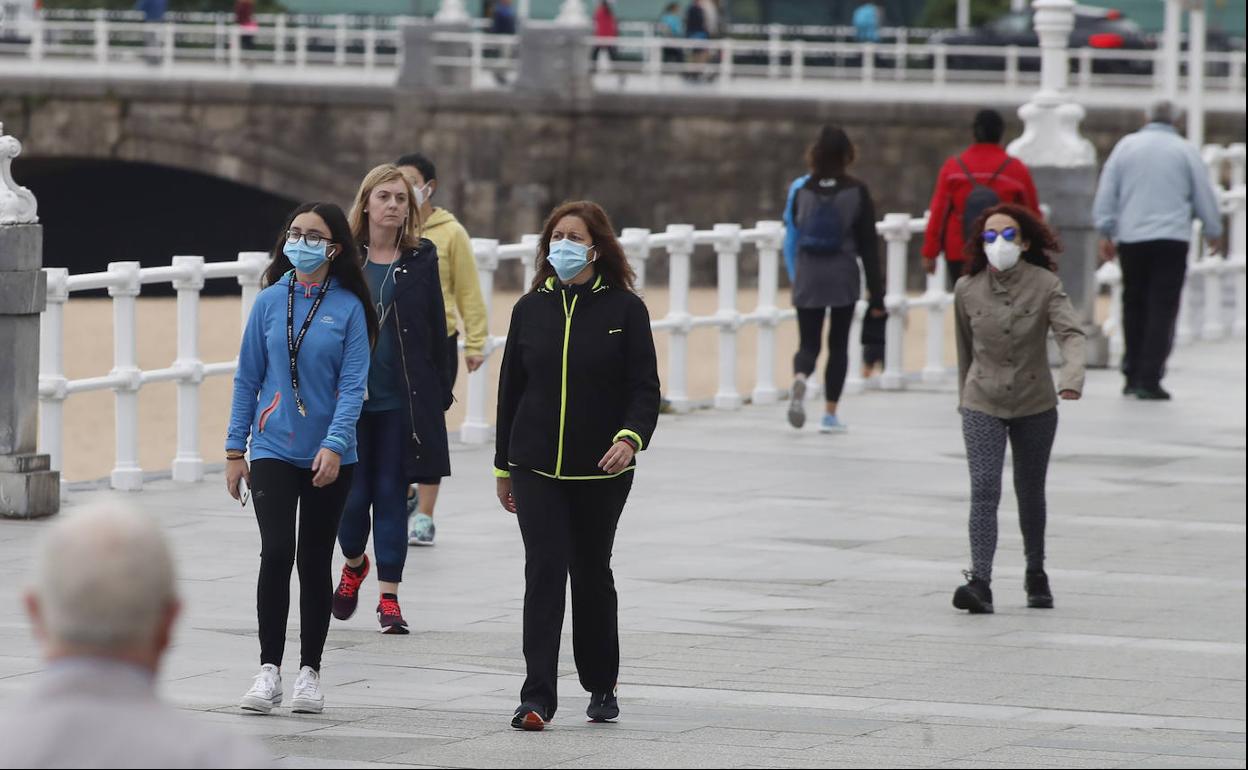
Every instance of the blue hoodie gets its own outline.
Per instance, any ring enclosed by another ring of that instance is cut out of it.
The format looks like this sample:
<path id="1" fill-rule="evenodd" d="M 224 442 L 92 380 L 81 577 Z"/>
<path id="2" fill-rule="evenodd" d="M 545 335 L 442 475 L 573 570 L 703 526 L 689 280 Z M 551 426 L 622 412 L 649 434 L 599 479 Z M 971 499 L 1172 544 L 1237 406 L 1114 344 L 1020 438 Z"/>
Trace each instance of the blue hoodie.
<path id="1" fill-rule="evenodd" d="M 364 399 L 369 367 L 370 351 L 364 310 L 358 297 L 330 276 L 329 288 L 300 348 L 297 361 L 301 396 L 308 415 L 301 417 L 296 406 L 289 368 L 287 329 L 287 289 L 294 278 L 293 271 L 259 293 L 244 332 L 234 384 L 233 402 L 225 449 L 244 450 L 251 436 L 251 459 L 278 459 L 302 468 L 310 468 L 318 450 L 325 447 L 340 455 L 342 464 L 356 463 L 356 426 Z M 300 283 L 296 286 L 293 316 L 296 338 L 320 289 Z"/>

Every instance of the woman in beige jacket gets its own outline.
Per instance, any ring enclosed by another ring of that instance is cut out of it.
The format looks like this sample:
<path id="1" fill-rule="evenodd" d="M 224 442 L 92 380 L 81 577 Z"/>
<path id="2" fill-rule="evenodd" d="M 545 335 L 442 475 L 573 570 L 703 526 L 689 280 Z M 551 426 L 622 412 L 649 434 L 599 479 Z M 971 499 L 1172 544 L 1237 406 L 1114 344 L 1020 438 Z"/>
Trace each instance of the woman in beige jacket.
<path id="1" fill-rule="evenodd" d="M 1084 384 L 1085 333 L 1050 259 L 1061 249 L 1052 231 L 1027 208 L 1004 203 L 986 211 L 966 240 L 966 256 L 971 268 L 955 286 L 955 302 L 960 408 L 972 487 L 970 526 L 972 570 L 964 573 L 969 581 L 954 593 L 953 606 L 975 613 L 992 613 L 991 571 L 997 538 L 997 512 L 1007 438 L 1013 453 L 1014 482 L 1027 561 L 1025 584 L 1029 608 L 1052 608 L 1053 600 L 1044 568 L 1045 480 L 1056 429 L 1058 399 L 1078 400 Z M 1047 340 L 1051 329 L 1064 361 L 1056 388 L 1048 364 Z"/>

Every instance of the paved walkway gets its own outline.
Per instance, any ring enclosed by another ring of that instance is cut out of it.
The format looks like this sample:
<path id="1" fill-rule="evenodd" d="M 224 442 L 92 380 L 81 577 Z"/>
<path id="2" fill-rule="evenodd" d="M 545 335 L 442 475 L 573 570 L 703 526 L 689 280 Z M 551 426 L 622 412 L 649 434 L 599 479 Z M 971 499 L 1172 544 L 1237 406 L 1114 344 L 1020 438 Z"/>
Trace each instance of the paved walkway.
<path id="1" fill-rule="evenodd" d="M 258 541 L 252 516 L 225 497 L 219 476 L 193 488 L 158 482 L 132 500 L 162 516 L 177 549 L 188 610 L 163 678 L 166 696 L 210 721 L 263 737 L 284 766 L 612 767 L 617 766 L 1243 767 L 1245 763 L 1245 346 L 1229 342 L 1188 348 L 1177 355 L 1169 382 L 1178 398 L 1168 405 L 1123 400 L 1115 374 L 1094 371 L 1086 400 L 1064 406 L 1050 485 L 1049 565 L 1058 609 L 1031 612 L 1024 607 L 1021 548 L 1011 500 L 1004 504 L 994 616 L 965 617 L 948 604 L 966 561 L 966 479 L 958 424 L 950 393 L 870 393 L 845 403 L 851 434 L 831 437 L 786 428 L 781 406 L 663 418 L 625 515 L 617 545 L 623 656 L 620 724 L 587 726 L 566 639 L 561 711 L 554 729 L 541 735 L 515 733 L 505 725 L 521 681 L 522 550 L 516 525 L 494 502 L 486 450 L 460 450 L 442 501 L 438 547 L 409 553 L 404 607 L 416 632 L 407 637 L 380 637 L 367 610 L 331 629 L 325 669 L 329 709 L 321 716 L 244 717 L 234 706 L 254 672 L 257 649 L 253 608 Z M 0 700 L 27 689 L 39 664 L 16 598 L 32 541 L 44 524 L 0 521 Z M 74 492 L 65 516 L 88 499 Z"/>

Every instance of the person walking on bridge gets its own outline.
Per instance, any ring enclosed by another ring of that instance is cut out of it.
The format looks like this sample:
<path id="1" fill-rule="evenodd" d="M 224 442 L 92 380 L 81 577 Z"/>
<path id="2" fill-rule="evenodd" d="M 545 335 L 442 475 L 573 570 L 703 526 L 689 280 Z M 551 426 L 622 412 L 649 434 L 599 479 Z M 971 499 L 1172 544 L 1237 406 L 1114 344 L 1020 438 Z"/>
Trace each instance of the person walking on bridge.
<path id="1" fill-rule="evenodd" d="M 357 609 L 360 588 L 371 567 L 366 551 L 371 528 L 380 594 L 376 615 L 382 634 L 407 634 L 409 630 L 397 598 L 408 550 L 407 493 L 410 484 L 437 485 L 450 473 L 448 440 L 444 413 L 453 400 L 446 371 L 448 338 L 435 244 L 421 236 L 423 221 L 409 182 L 395 165 L 385 164 L 373 168 L 360 184 L 350 215 L 351 232 L 361 252 L 370 299 L 380 321 L 368 379 L 368 393 L 359 422 L 359 463 L 339 532 L 339 543 L 346 560 L 334 597 L 333 615 L 347 621 Z"/>
<path id="2" fill-rule="evenodd" d="M 857 154 L 848 134 L 838 126 L 825 126 L 807 152 L 808 173 L 790 184 L 784 215 L 786 230 L 784 257 L 792 287 L 792 302 L 797 311 L 800 343 L 793 362 L 794 376 L 787 421 L 798 430 L 804 425 L 807 378 L 813 374 L 819 353 L 825 316 L 829 319 L 824 391 L 826 410 L 819 429 L 824 433 L 843 432 L 847 426 L 840 420 L 837 411 L 848 368 L 849 336 L 862 286 L 859 262 L 865 272 L 869 298 L 869 315 L 879 318 L 884 316 L 883 292 L 873 200 L 865 184 L 847 173 Z"/>
<path id="3" fill-rule="evenodd" d="M 1121 367 L 1125 378 L 1123 394 L 1143 400 L 1169 400 L 1171 395 L 1161 385 L 1171 348 L 1187 266 L 1194 217 L 1201 221 L 1212 252 L 1224 253 L 1223 225 L 1217 197 L 1197 148 L 1179 135 L 1180 111 L 1165 100 L 1152 106 L 1145 127 L 1119 141 L 1104 164 L 1093 207 L 1094 222 L 1102 235 L 1101 257 L 1105 262 L 1119 256 L 1123 283 L 1122 327 L 1126 343 Z"/>
<path id="4" fill-rule="evenodd" d="M 229 494 L 245 506 L 249 487 L 261 536 L 261 560 L 257 598 L 262 668 L 240 704 L 244 709 L 266 713 L 282 703 L 281 671 L 289 607 L 291 567 L 297 564 L 300 584 L 301 665 L 291 704 L 296 712 L 320 713 L 324 703 L 319 671 L 331 614 L 333 546 L 357 459 L 356 425 L 364 399 L 369 370 L 369 348 L 378 326 L 346 216 L 335 204 L 311 203 L 297 207 L 286 223 L 245 328 L 234 382 L 232 408 L 226 442 L 226 483 Z"/>
<path id="5" fill-rule="evenodd" d="M 584 201 L 561 204 L 549 217 L 541 237 L 536 277 L 529 291 L 514 306 L 502 364 L 497 408 L 495 466 L 497 494 L 504 509 L 517 516 L 525 549 L 523 644 L 527 673 L 511 725 L 520 730 L 542 730 L 557 711 L 558 662 L 567 581 L 571 576 L 574 657 L 582 686 L 592 695 L 586 714 L 591 722 L 613 721 L 619 713 L 616 691 L 619 668 L 617 599 L 610 559 L 617 526 L 634 480 L 636 454 L 650 445 L 659 412 L 660 392 L 655 349 L 647 308 L 634 289 L 634 276 L 606 213 L 595 203 Z"/>
<path id="6" fill-rule="evenodd" d="M 1045 570 L 1046 476 L 1058 421 L 1057 400 L 1079 400 L 1083 387 L 1085 360 L 1085 333 L 1051 260 L 1061 249 L 1054 234 L 1029 207 L 1002 203 L 984 212 L 969 230 L 965 256 L 969 261 L 968 272 L 954 287 L 958 368 L 959 404 L 971 483 L 970 542 L 973 568 L 965 573 L 968 583 L 955 590 L 953 606 L 974 613 L 994 612 L 991 578 L 998 531 L 997 515 L 1007 439 L 1012 449 L 1014 483 L 1026 556 L 1025 590 L 1029 608 L 1052 608 L 1053 598 Z M 1064 359 L 1056 388 L 1048 364 L 1048 342 L 1050 330 Z"/>

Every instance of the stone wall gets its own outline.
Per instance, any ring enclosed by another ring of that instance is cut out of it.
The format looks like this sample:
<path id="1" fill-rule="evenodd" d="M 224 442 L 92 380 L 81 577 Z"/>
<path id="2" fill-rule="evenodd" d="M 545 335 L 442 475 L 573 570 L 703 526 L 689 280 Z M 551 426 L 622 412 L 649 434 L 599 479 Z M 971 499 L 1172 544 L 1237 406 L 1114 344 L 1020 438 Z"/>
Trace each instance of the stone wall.
<path id="1" fill-rule="evenodd" d="M 731 98 L 712 94 L 680 97 L 595 95 L 566 101 L 507 94 L 420 93 L 378 88 L 338 88 L 253 84 L 128 83 L 121 81 L 56 82 L 14 78 L 0 82 L 0 121 L 26 144 L 25 157 L 98 157 L 149 162 L 210 173 L 291 198 L 350 201 L 360 177 L 373 165 L 413 150 L 425 151 L 439 165 L 441 204 L 454 211 L 474 235 L 510 240 L 539 228 L 547 211 L 564 199 L 589 197 L 605 205 L 618 228 L 690 223 L 699 226 L 780 218 L 788 182 L 803 171 L 803 150 L 824 122 L 842 123 L 858 144 L 859 160 L 853 170 L 871 186 L 878 212 L 925 210 L 935 174 L 945 157 L 967 145 L 973 105 L 889 105 Z M 1135 129 L 1141 119 L 1134 110 L 1090 110 L 1084 129 L 1103 159 L 1120 135 Z M 1243 115 L 1209 115 L 1207 135 L 1214 142 L 1245 141 Z M 695 260 L 695 276 L 704 281 L 713 277 L 714 259 L 708 252 Z M 1010 120 L 1009 138 L 1020 133 L 1013 103 L 997 105 Z M 665 280 L 663 259 L 654 260 L 653 280 Z"/>

